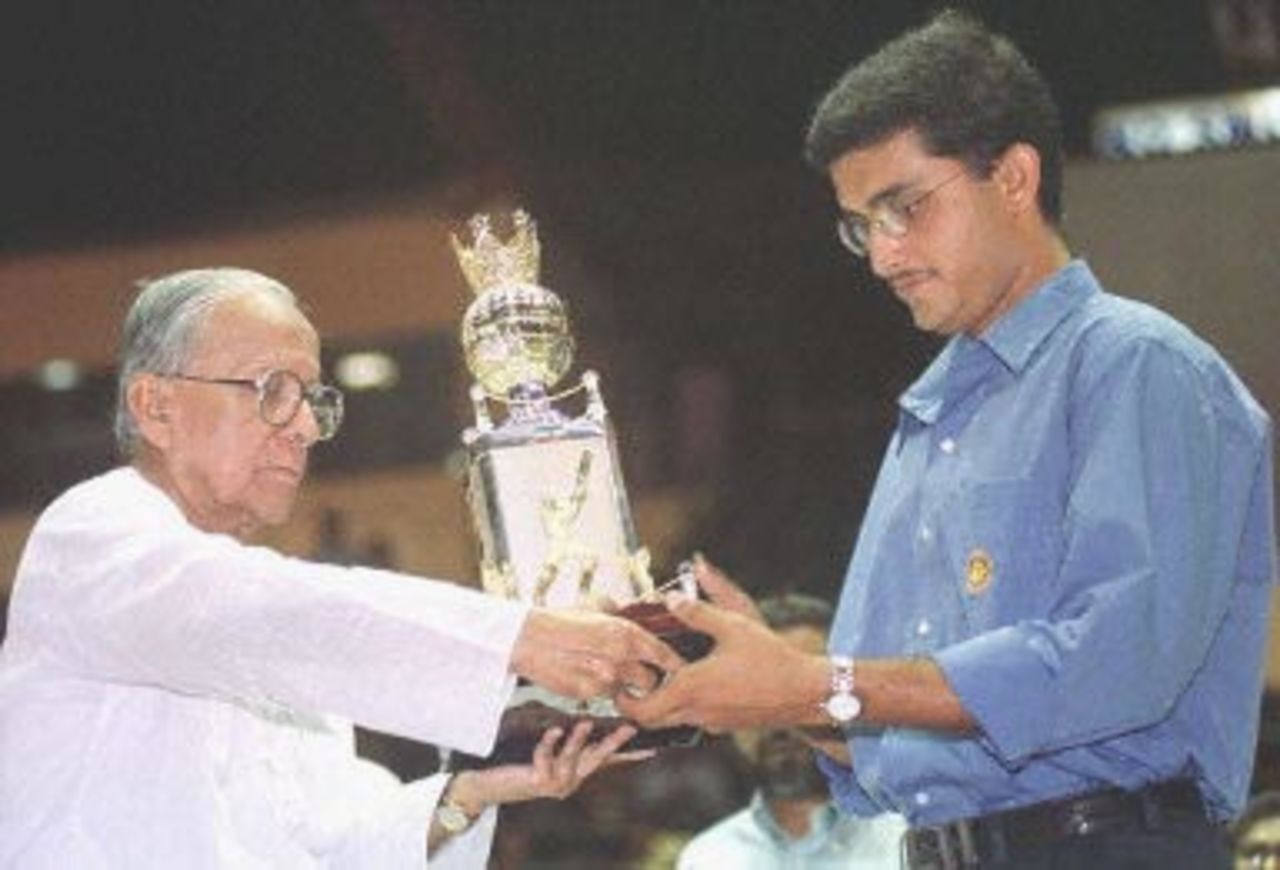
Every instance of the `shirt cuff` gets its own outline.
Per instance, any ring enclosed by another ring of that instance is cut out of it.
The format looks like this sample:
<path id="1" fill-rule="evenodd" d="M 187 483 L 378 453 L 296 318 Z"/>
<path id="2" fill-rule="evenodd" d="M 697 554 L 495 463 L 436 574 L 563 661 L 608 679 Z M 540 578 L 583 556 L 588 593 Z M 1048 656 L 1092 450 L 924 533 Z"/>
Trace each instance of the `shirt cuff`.
<path id="1" fill-rule="evenodd" d="M 875 803 L 861 786 L 853 770 L 821 752 L 815 752 L 817 764 L 828 780 L 833 798 L 841 811 L 846 814 L 858 816 L 871 816 L 884 811 Z"/>
<path id="2" fill-rule="evenodd" d="M 1053 644 L 1027 625 L 995 629 L 936 652 L 934 658 L 950 686 L 983 733 L 982 741 L 1006 767 L 1017 768 L 1037 751 L 1051 733 L 1058 714 L 1058 704 L 1053 697 L 1056 662 L 1059 656 Z M 1011 703 L 1010 686 L 1017 686 L 1016 702 Z"/>

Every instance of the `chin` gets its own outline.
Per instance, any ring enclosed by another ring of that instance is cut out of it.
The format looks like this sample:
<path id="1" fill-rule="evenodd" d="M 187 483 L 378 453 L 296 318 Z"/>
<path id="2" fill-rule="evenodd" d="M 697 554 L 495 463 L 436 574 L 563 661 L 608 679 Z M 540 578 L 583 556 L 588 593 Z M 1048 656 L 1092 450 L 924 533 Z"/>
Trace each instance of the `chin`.
<path id="1" fill-rule="evenodd" d="M 295 489 L 287 493 L 273 493 L 258 500 L 251 507 L 250 512 L 259 527 L 275 527 L 286 523 L 292 516 L 296 500 L 297 491 Z"/>

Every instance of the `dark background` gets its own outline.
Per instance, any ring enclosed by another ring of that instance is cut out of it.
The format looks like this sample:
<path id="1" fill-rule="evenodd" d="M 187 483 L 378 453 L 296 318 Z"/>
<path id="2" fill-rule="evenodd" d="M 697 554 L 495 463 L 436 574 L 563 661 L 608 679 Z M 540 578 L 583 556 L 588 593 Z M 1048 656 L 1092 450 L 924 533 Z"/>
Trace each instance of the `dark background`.
<path id="1" fill-rule="evenodd" d="M 84 243 L 95 236 L 171 231 L 175 222 L 199 222 L 323 198 L 405 190 L 471 163 L 493 159 L 518 162 L 534 175 L 582 163 L 665 165 L 677 175 L 702 162 L 796 162 L 802 128 L 813 101 L 849 62 L 942 4 L 907 0 L 661 2 L 602 0 L 423 2 L 380 0 L 46 1 L 6 3 L 0 15 L 0 81 L 4 90 L 3 211 L 0 245 Z M 1044 70 L 1064 108 L 1070 145 L 1078 153 L 1087 149 L 1089 117 L 1104 103 L 1221 89 L 1228 79 L 1215 50 L 1205 0 L 990 0 L 961 4 L 1010 34 Z"/>

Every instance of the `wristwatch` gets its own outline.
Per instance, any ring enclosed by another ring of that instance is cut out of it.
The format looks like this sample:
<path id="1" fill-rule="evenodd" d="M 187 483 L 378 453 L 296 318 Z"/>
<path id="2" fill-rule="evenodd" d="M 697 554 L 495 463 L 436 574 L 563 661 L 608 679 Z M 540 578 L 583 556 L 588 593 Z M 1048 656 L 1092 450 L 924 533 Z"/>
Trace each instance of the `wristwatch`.
<path id="1" fill-rule="evenodd" d="M 435 818 L 442 829 L 451 836 L 460 834 L 468 829 L 474 820 L 461 806 L 446 795 L 435 808 Z"/>
<path id="2" fill-rule="evenodd" d="M 860 715 L 862 703 L 854 693 L 853 659 L 845 656 L 830 656 L 831 670 L 830 684 L 831 694 L 820 706 L 829 718 L 838 726 L 848 725 Z"/>

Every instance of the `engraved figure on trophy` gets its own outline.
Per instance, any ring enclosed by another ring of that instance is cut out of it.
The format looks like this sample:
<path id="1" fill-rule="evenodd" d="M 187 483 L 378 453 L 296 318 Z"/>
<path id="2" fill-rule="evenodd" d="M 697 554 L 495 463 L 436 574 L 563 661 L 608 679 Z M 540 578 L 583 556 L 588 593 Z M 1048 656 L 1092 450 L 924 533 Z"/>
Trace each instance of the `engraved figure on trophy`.
<path id="1" fill-rule="evenodd" d="M 545 604 L 548 592 L 572 560 L 577 560 L 579 567 L 577 587 L 579 600 L 589 599 L 592 591 L 592 583 L 599 561 L 589 549 L 577 543 L 574 536 L 585 499 L 593 454 L 588 450 L 583 450 L 572 490 L 565 498 L 544 498 L 540 510 L 542 525 L 548 541 L 548 554 L 538 577 L 533 600 L 534 604 Z"/>
<path id="2" fill-rule="evenodd" d="M 475 380 L 470 393 L 476 424 L 462 434 L 467 456 L 467 495 L 479 543 L 482 581 L 486 592 L 547 607 L 611 607 L 640 622 L 689 657 L 707 652 L 707 638 L 684 629 L 662 605 L 650 572 L 650 552 L 638 542 L 619 465 L 615 439 L 595 372 L 585 371 L 576 385 L 552 394 L 572 364 L 574 347 L 567 309 L 557 295 L 539 284 L 540 246 L 533 220 L 522 210 L 510 215 L 510 231 L 503 240 L 486 214 L 469 219 L 470 243 L 451 237 L 462 272 L 475 295 L 463 318 L 461 341 L 467 365 Z M 532 685 L 520 685 L 504 718 L 496 750 L 483 764 L 527 759 L 542 731 L 569 718 L 594 717 L 611 730 L 619 721 L 609 698 L 584 703 L 562 698 Z M 698 734 L 691 728 L 640 733 L 632 743 L 649 746 L 692 741 Z M 572 398 L 583 402 L 582 414 L 571 417 L 557 407 Z M 696 594 L 696 584 L 684 573 L 676 581 L 687 594 Z"/>

